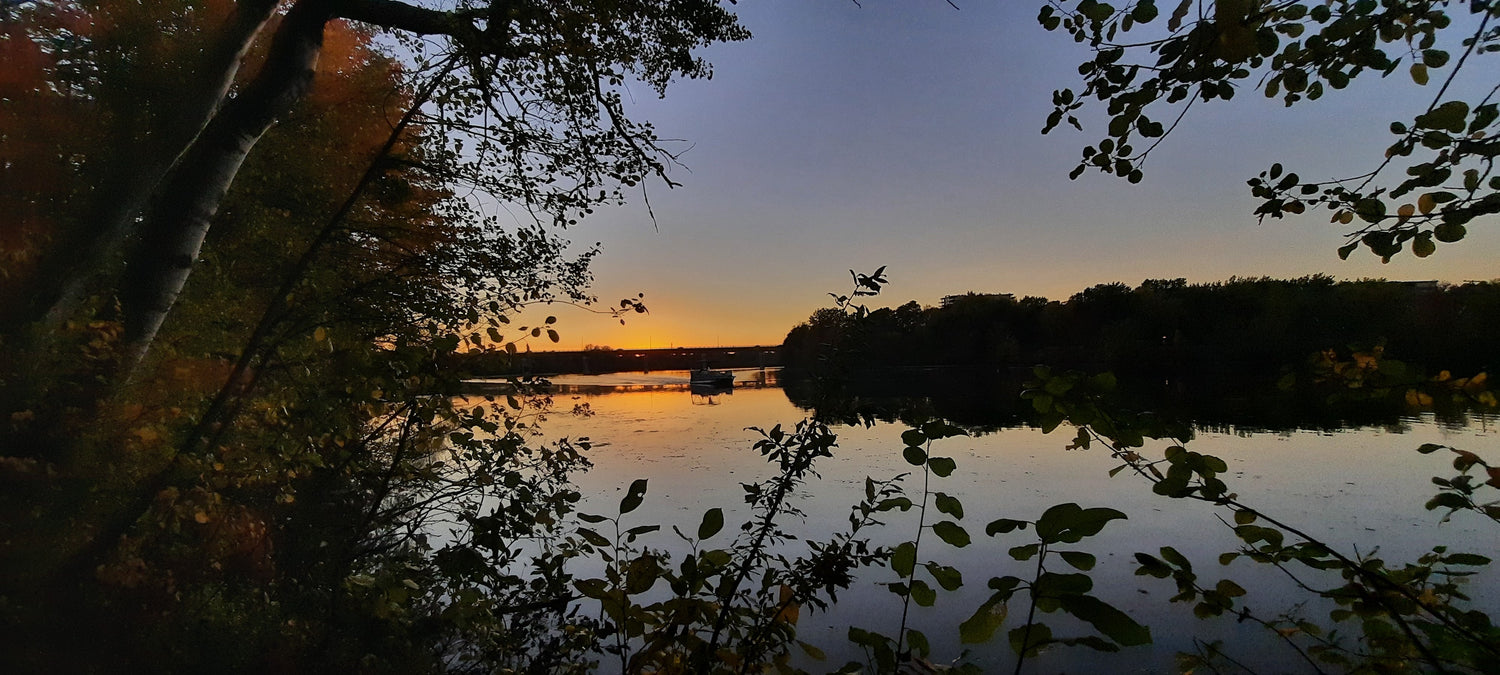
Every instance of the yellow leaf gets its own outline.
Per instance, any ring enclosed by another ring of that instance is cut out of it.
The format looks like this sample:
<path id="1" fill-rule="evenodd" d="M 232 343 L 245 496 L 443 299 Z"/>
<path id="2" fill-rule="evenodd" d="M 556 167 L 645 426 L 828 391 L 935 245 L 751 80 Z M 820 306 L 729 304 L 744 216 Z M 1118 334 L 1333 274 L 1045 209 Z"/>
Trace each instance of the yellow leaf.
<path id="1" fill-rule="evenodd" d="M 209 522 L 209 517 L 204 511 L 200 510 L 195 512 L 193 517 L 195 522 L 201 524 L 205 524 Z"/>
<path id="2" fill-rule="evenodd" d="M 321 342 L 325 340 L 327 336 L 327 330 L 323 327 L 319 327 L 314 331 L 313 338 L 314 342 Z"/>
<path id="3" fill-rule="evenodd" d="M 794 592 L 792 588 L 783 584 L 779 590 L 779 601 L 784 606 L 776 616 L 776 620 L 795 626 L 799 618 L 800 610 L 800 605 L 791 601 Z"/>

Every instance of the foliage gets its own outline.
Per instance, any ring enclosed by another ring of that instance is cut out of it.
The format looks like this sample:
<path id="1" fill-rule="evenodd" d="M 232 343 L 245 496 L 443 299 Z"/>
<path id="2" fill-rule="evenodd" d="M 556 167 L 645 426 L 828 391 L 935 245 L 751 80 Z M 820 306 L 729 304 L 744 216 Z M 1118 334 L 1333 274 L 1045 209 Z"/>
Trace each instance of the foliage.
<path id="1" fill-rule="evenodd" d="M 1279 218 L 1321 207 L 1331 212 L 1331 222 L 1352 227 L 1339 256 L 1346 257 L 1361 244 L 1386 261 L 1409 245 L 1416 257 L 1431 256 L 1437 244 L 1460 241 L 1471 222 L 1500 213 L 1500 175 L 1494 175 L 1499 117 L 1491 59 L 1500 49 L 1500 5 L 1485 1 L 1467 2 L 1467 12 L 1454 11 L 1447 0 L 1355 0 L 1267 2 L 1256 0 L 1180 1 L 1165 18 L 1153 0 L 1131 0 L 1118 7 L 1098 0 L 1061 0 L 1044 5 L 1037 18 L 1046 30 L 1062 30 L 1091 49 L 1094 57 L 1078 66 L 1084 82 L 1083 90 L 1057 89 L 1044 133 L 1066 123 L 1083 130 L 1076 113 L 1092 98 L 1104 105 L 1109 119 L 1106 138 L 1085 148 L 1072 179 L 1091 169 L 1139 182 L 1147 158 L 1197 102 L 1229 101 L 1244 87 L 1291 105 L 1307 103 L 1348 87 L 1360 76 L 1389 76 L 1403 69 L 1418 86 L 1437 80 L 1431 102 L 1411 120 L 1391 122 L 1389 131 L 1395 138 L 1373 170 L 1346 178 L 1310 182 L 1276 164 L 1249 181 L 1259 217 Z M 1459 73 L 1478 74 L 1478 90 L 1465 89 Z"/>
<path id="2" fill-rule="evenodd" d="M 663 89 L 673 77 L 710 74 L 693 49 L 746 34 L 715 3 L 535 3 L 506 16 L 470 3 L 446 13 L 398 3 L 300 0 L 272 17 L 277 2 L 101 2 L 7 4 L 0 16 L 4 51 L 19 67 L 2 77 L 5 156 L 32 162 L 31 181 L 15 180 L 21 165 L 5 161 L 6 199 L 22 215 L 21 228 L 5 231 L 0 411 L 1 617 L 7 661 L 23 669 L 81 671 L 111 668 L 195 671 L 388 670 L 397 672 L 583 667 L 594 639 L 572 603 L 573 502 L 568 474 L 586 468 L 586 438 L 536 447 L 530 427 L 550 409 L 527 381 L 499 401 L 460 398 L 460 381 L 442 365 L 462 348 L 511 352 L 531 339 L 559 340 L 556 325 L 513 327 L 508 316 L 527 305 L 556 299 L 587 304 L 591 251 L 571 252 L 555 230 L 665 168 L 648 127 L 628 121 L 616 90 L 631 76 Z M 142 366 L 128 364 L 133 285 L 119 279 L 152 267 L 124 260 L 156 240 L 132 229 L 169 224 L 171 210 L 196 199 L 214 223 L 186 260 L 195 264 Z M 287 44 L 300 40 L 316 52 L 315 82 L 230 145 L 242 153 L 214 191 L 174 191 L 207 175 L 198 162 L 224 148 L 206 139 L 239 122 L 285 65 Z M 375 26 L 431 36 L 422 62 L 376 38 Z M 226 103 L 203 82 L 227 47 Z M 499 202 L 535 216 L 516 225 L 483 214 Z M 53 302 L 81 277 L 90 279 L 81 305 Z M 206 96 L 213 104 L 200 126 L 181 118 Z M 99 214 L 125 207 L 119 238 Z M 311 26 L 317 39 L 287 37 Z"/>
<path id="3" fill-rule="evenodd" d="M 20 670 L 577 672 L 601 668 L 661 672 L 795 671 L 793 645 L 815 660 L 822 650 L 796 638 L 801 613 L 824 610 L 873 566 L 889 565 L 903 612 L 893 638 L 864 628 L 848 631 L 877 672 L 932 665 L 928 633 L 908 624 L 907 611 L 963 586 L 963 575 L 921 546 L 926 533 L 960 549 L 975 540 L 961 521 L 977 509 L 931 486 L 957 469 L 931 445 L 964 432 L 951 422 L 916 417 L 901 438 L 902 457 L 924 473 L 920 500 L 905 494 L 902 476 L 867 480 L 845 531 L 797 544 L 795 494 L 838 445 L 826 419 L 761 430 L 754 447 L 775 469 L 767 480 L 743 484 L 751 515 L 726 544 L 724 509 L 708 508 L 681 556 L 650 547 L 661 526 L 631 520 L 649 493 L 646 480 L 633 481 L 613 514 L 580 513 L 570 475 L 588 468 L 586 437 L 537 444 L 532 429 L 553 411 L 532 380 L 517 379 L 506 397 L 466 397 L 449 364 L 460 349 L 511 357 L 530 340 L 560 340 L 555 323 L 511 327 L 510 316 L 526 305 L 557 299 L 587 304 L 589 250 L 571 258 L 555 230 L 623 197 L 672 162 L 649 127 L 626 117 L 621 92 L 633 80 L 662 91 L 673 78 L 710 75 L 696 48 L 747 36 L 725 9 L 710 1 L 459 3 L 443 10 L 380 0 L 217 3 L 82 1 L 0 6 L 0 110 L 4 195 L 19 225 L 4 233 L 0 499 L 0 648 Z M 1187 439 L 1185 430 L 1154 418 L 1113 413 L 1090 393 L 1113 388 L 1113 377 L 1042 374 L 1029 400 L 1046 428 L 1078 424 L 1077 446 L 1101 441 L 1161 495 L 1207 500 L 1233 511 L 1243 558 L 1287 568 L 1294 563 L 1339 575 L 1337 585 L 1314 590 L 1339 605 L 1330 620 L 1359 622 L 1362 644 L 1351 648 L 1300 623 L 1260 622 L 1314 636 L 1304 653 L 1339 664 L 1388 666 L 1419 657 L 1435 668 L 1481 666 L 1496 655 L 1490 618 L 1467 607 L 1455 579 L 1489 559 L 1443 549 L 1401 566 L 1341 553 L 1234 499 L 1221 460 L 1174 445 L 1159 462 L 1135 452 L 1149 438 Z M 1091 593 L 1096 556 L 1073 547 L 1124 514 L 1065 502 L 1031 520 L 992 519 L 988 536 L 1031 528 L 1038 540 L 1011 549 L 1034 572 L 990 578 L 991 596 L 956 628 L 963 643 L 986 641 L 1006 624 L 1008 603 L 1025 590 L 1030 609 L 1009 631 L 1017 668 L 1050 643 L 1113 649 L 1149 642 L 1149 630 Z M 814 319 L 812 345 L 835 370 L 878 340 L 877 322 L 919 331 L 921 308 L 871 312 L 858 302 L 887 283 L 881 267 Z M 1484 378 L 1422 377 L 1370 350 L 1324 357 L 1317 376 L 1345 388 L 1485 398 Z M 1400 241 L 1461 237 L 1459 218 L 1490 208 L 1477 187 L 1451 199 L 1428 192 L 1393 225 L 1362 203 L 1389 193 L 1323 192 Z M 1442 480 L 1429 507 L 1494 516 L 1493 468 L 1479 456 L 1455 450 L 1457 477 Z M 1200 585 L 1188 564 L 1165 550 L 1139 560 L 1145 574 L 1172 577 L 1205 614 L 1240 612 L 1237 585 Z M 1133 295 L 1185 292 L 1166 281 L 1139 290 L 1103 286 L 1076 299 L 1102 322 L 1121 320 Z M 1488 134 L 1493 106 L 1437 107 L 1418 120 L 1423 142 L 1463 121 Z M 871 529 L 915 508 L 915 537 L 888 548 L 872 543 Z M 1438 164 L 1484 159 L 1488 136 L 1443 141 Z M 1058 638 L 1035 613 L 1065 613 L 1089 625 L 1090 634 Z M 1254 59 L 1228 30 L 1215 58 Z M 497 205 L 525 214 L 516 225 L 485 214 Z M 401 56 L 374 31 L 392 31 Z M 1137 113 L 1125 123 L 1160 131 Z M 1018 303 L 1045 316 L 1050 303 Z M 1138 178 L 1136 167 L 1100 166 Z"/>
<path id="4" fill-rule="evenodd" d="M 1257 617 L 1239 599 L 1246 590 L 1228 579 L 1209 587 L 1200 584 L 1190 562 L 1173 548 L 1162 548 L 1160 557 L 1138 552 L 1139 574 L 1176 580 L 1178 592 L 1173 601 L 1195 602 L 1194 613 L 1203 618 L 1232 612 L 1272 630 L 1320 673 L 1320 662 L 1347 668 L 1399 668 L 1416 659 L 1435 671 L 1459 670 L 1483 672 L 1496 656 L 1497 630 L 1484 610 L 1472 607 L 1456 581 L 1473 573 L 1464 569 L 1489 565 L 1489 557 L 1468 553 L 1450 553 L 1442 545 L 1416 561 L 1396 567 L 1372 555 L 1350 555 L 1256 507 L 1242 502 L 1221 477 L 1229 468 L 1221 458 L 1188 450 L 1189 430 L 1162 424 L 1151 416 L 1124 413 L 1100 396 L 1114 387 L 1113 376 L 1086 377 L 1076 372 L 1057 375 L 1041 367 L 1028 394 L 1049 431 L 1066 421 L 1078 429 L 1070 448 L 1087 448 L 1098 442 L 1123 462 L 1110 475 L 1128 471 L 1150 482 L 1156 495 L 1209 502 L 1232 512 L 1233 522 L 1224 521 L 1244 543 L 1241 549 L 1219 557 L 1224 566 L 1241 557 L 1281 569 L 1307 592 L 1334 602 L 1328 616 L 1332 625 L 1352 621 L 1359 632 L 1358 645 L 1339 640 L 1337 632 L 1300 617 Z M 1444 506 L 1490 514 L 1470 498 L 1475 489 L 1471 480 L 1462 475 L 1453 480 L 1433 479 L 1443 490 L 1427 504 L 1429 509 Z M 1170 441 L 1160 460 L 1148 459 L 1139 449 L 1154 439 Z M 1484 461 L 1464 451 L 1454 463 L 1464 474 Z M 1187 657 L 1190 664 L 1225 653 L 1223 645 L 1207 645 L 1200 655 Z M 1428 454 L 1442 448 L 1428 444 L 1419 450 Z"/>
<path id="5" fill-rule="evenodd" d="M 1379 347 L 1402 354 L 1410 361 L 1459 372 L 1490 367 L 1495 356 L 1489 326 L 1500 321 L 1500 286 L 1485 282 L 1445 285 L 1367 280 L 1339 282 L 1323 275 L 1298 279 L 1241 279 L 1192 285 L 1182 280 L 1148 280 L 1133 289 L 1123 284 L 1097 285 L 1059 303 L 1035 297 L 972 294 L 947 297 L 941 307 L 924 308 L 912 302 L 851 317 L 821 311 L 787 333 L 782 348 L 787 367 L 794 372 L 819 372 L 835 355 L 862 368 L 950 365 L 1005 367 L 1028 366 L 1038 363 L 1111 370 L 1122 375 L 1167 373 L 1178 377 L 1214 372 L 1226 380 L 1271 381 L 1282 367 L 1303 362 L 1309 354 L 1335 348 L 1340 358 Z"/>
<path id="6" fill-rule="evenodd" d="M 790 433 L 779 426 L 757 432 L 762 438 L 754 445 L 777 470 L 767 481 L 742 484 L 753 516 L 739 527 L 739 534 L 722 549 L 705 544 L 725 529 L 723 509 L 706 510 L 694 536 L 672 529 L 688 550 L 676 560 L 669 551 L 640 546 L 637 539 L 661 529 L 659 525 L 645 524 L 623 529 L 622 518 L 640 506 L 647 490 L 645 480 L 634 481 L 615 516 L 579 514 L 587 524 L 611 524 L 613 537 L 583 526 L 579 550 L 596 552 L 605 563 L 604 575 L 574 581 L 578 593 L 598 605 L 598 649 L 616 659 L 620 672 L 756 672 L 769 665 L 787 668 L 801 613 L 823 610 L 854 582 L 856 571 L 885 559 L 885 551 L 870 544 L 864 529 L 879 523 L 873 518 L 895 489 L 893 482 L 867 482 L 867 497 L 850 513 L 850 529 L 806 544 L 806 553 L 791 558 L 786 544 L 796 538 L 779 521 L 801 515 L 790 498 L 792 490 L 813 475 L 812 462 L 831 455 L 836 439 L 823 424 L 804 420 Z M 814 646 L 798 642 L 808 654 L 819 651 Z"/>

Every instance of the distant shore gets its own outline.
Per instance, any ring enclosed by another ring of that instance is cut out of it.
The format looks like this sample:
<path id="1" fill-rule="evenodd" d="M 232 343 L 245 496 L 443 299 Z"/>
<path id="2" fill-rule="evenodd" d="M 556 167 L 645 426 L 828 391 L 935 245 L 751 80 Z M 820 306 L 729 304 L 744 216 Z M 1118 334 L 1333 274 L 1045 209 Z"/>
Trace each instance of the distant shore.
<path id="1" fill-rule="evenodd" d="M 594 349 L 574 351 L 522 352 L 513 356 L 502 353 L 474 353 L 456 356 L 457 365 L 473 377 L 497 377 L 513 375 L 592 374 L 634 371 L 671 370 L 689 370 L 704 367 L 719 369 L 775 367 L 783 365 L 781 346 L 746 346 L 703 348 L 644 349 L 636 350 L 614 349 Z"/>

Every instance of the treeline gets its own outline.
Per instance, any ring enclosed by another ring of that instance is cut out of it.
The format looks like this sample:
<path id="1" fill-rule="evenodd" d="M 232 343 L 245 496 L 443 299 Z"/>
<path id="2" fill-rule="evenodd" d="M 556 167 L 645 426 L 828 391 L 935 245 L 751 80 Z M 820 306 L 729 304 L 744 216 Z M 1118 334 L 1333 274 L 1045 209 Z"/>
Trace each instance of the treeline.
<path id="1" fill-rule="evenodd" d="M 945 297 L 941 307 L 922 307 L 915 301 L 856 317 L 822 309 L 789 332 L 782 347 L 786 366 L 792 373 L 877 367 L 977 366 L 1006 368 L 1044 363 L 1062 367 L 1113 371 L 1124 374 L 1276 376 L 1282 368 L 1305 362 L 1314 353 L 1333 348 L 1345 355 L 1383 345 L 1385 354 L 1431 368 L 1471 373 L 1490 368 L 1496 361 L 1495 329 L 1500 325 L 1500 282 L 1474 282 L 1457 285 L 1377 280 L 1337 281 L 1323 274 L 1295 279 L 1247 278 L 1204 284 L 1188 284 L 1184 279 L 1148 280 L 1134 288 L 1122 283 L 1096 285 L 1061 302 L 1038 297 L 972 293 Z"/>

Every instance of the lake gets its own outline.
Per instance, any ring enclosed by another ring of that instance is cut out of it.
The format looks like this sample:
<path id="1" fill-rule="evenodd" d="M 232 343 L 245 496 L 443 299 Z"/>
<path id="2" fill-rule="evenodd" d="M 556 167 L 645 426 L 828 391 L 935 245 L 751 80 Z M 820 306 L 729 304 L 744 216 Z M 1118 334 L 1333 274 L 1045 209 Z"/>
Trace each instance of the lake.
<path id="1" fill-rule="evenodd" d="M 944 663 L 960 656 L 956 626 L 988 596 L 985 580 L 1007 574 L 1029 579 L 1035 563 L 1014 561 L 1005 551 L 1033 541 L 1029 531 L 985 537 L 984 524 L 999 517 L 1034 520 L 1049 506 L 1063 502 L 1116 508 L 1129 516 L 1075 547 L 1098 555 L 1094 593 L 1150 627 L 1155 644 L 1102 655 L 1080 647 L 1053 647 L 1027 666 L 1027 672 L 1110 671 L 1164 672 L 1173 668 L 1175 652 L 1194 650 L 1194 640 L 1224 640 L 1231 655 L 1266 672 L 1306 670 L 1306 664 L 1263 628 L 1229 618 L 1195 619 L 1190 604 L 1167 603 L 1176 590 L 1171 581 L 1135 575 L 1133 554 L 1171 545 L 1191 560 L 1205 586 L 1230 577 L 1250 592 L 1241 601 L 1259 616 L 1272 618 L 1307 599 L 1276 569 L 1241 559 L 1221 567 L 1217 557 L 1241 544 L 1220 518 L 1231 514 L 1206 503 L 1156 496 L 1145 481 L 1126 473 L 1107 475 L 1118 463 L 1101 449 L 1064 451 L 1074 432 L 1066 426 L 1048 435 L 1028 426 L 1013 426 L 935 442 L 931 453 L 956 459 L 959 469 L 949 478 L 933 478 L 932 489 L 961 498 L 973 544 L 956 550 L 927 535 L 919 558 L 954 566 L 963 572 L 966 586 L 953 594 L 941 591 L 935 608 L 914 608 L 909 624 L 924 631 L 934 645 L 933 662 Z M 1496 525 L 1472 513 L 1459 513 L 1449 522 L 1422 506 L 1436 491 L 1430 477 L 1454 475 L 1449 452 L 1423 456 L 1414 450 L 1423 443 L 1450 445 L 1493 458 L 1500 445 L 1500 418 L 1471 414 L 1461 417 L 1406 416 L 1359 428 L 1253 430 L 1216 421 L 1186 447 L 1223 458 L 1230 467 L 1224 479 L 1243 502 L 1316 536 L 1348 555 L 1376 554 L 1396 567 L 1438 545 L 1496 557 Z M 750 446 L 759 437 L 746 427 L 791 426 L 811 413 L 792 404 L 772 371 L 744 370 L 734 391 L 710 394 L 687 388 L 687 371 L 556 376 L 552 412 L 539 426 L 546 438 L 591 438 L 593 470 L 577 478 L 586 512 L 613 514 L 631 479 L 649 479 L 645 504 L 627 517 L 627 525 L 660 523 L 664 529 L 647 543 L 670 550 L 679 545 L 669 526 L 693 532 L 706 508 L 723 507 L 728 525 L 711 543 L 725 547 L 747 515 L 740 483 L 768 478 L 773 470 Z M 882 480 L 914 469 L 901 458 L 900 423 L 838 426 L 839 447 L 815 469 L 823 476 L 795 495 L 806 521 L 786 523 L 787 529 L 816 538 L 846 525 L 850 506 L 862 498 L 866 476 Z M 899 624 L 901 600 L 876 583 L 896 581 L 890 569 L 876 569 L 827 615 L 803 615 L 798 637 L 829 652 L 825 671 L 862 656 L 845 638 L 849 624 L 894 635 Z M 990 671 L 1009 671 L 1014 660 L 1003 633 L 1024 619 L 1025 593 L 1012 600 L 1010 618 L 991 644 L 968 646 L 970 659 Z M 1470 580 L 1468 594 L 1482 610 L 1500 611 L 1500 585 L 1491 569 Z M 879 542 L 893 544 L 915 536 L 916 510 L 890 514 Z M 1061 635 L 1088 635 L 1087 627 L 1054 613 L 1041 616 Z M 1327 606 L 1314 602 L 1306 606 L 1306 617 L 1327 626 Z M 1148 442 L 1143 454 L 1158 458 L 1170 442 Z M 920 498 L 921 475 L 907 481 L 909 496 Z"/>

